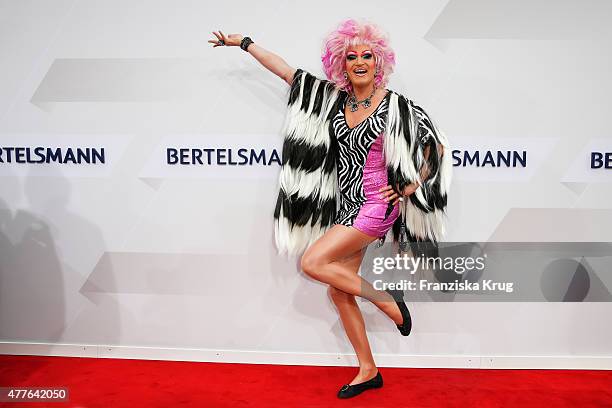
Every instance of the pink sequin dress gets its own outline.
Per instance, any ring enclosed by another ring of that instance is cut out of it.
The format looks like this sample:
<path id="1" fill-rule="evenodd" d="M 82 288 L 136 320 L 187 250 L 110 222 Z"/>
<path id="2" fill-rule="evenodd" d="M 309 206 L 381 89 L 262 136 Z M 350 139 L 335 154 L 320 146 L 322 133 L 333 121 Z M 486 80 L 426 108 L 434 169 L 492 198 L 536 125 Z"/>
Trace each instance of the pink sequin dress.
<path id="1" fill-rule="evenodd" d="M 387 171 L 384 158 L 383 141 L 390 93 L 389 91 L 375 110 L 368 117 L 353 128 L 348 127 L 345 116 L 345 104 L 340 104 L 340 108 L 332 121 L 333 129 L 337 140 L 339 152 L 337 166 L 340 195 L 340 209 L 336 216 L 335 223 L 353 227 L 373 237 L 380 238 L 384 237 L 399 216 L 399 206 L 385 201 L 378 190 L 388 184 Z"/>

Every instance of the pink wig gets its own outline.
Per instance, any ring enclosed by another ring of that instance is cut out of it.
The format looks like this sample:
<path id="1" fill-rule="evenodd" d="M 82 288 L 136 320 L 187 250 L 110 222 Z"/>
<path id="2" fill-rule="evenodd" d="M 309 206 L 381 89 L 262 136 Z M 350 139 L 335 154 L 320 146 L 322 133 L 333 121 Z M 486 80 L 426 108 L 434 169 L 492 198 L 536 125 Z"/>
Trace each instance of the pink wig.
<path id="1" fill-rule="evenodd" d="M 360 23 L 353 19 L 349 19 L 340 23 L 337 29 L 331 32 L 325 40 L 324 51 L 321 58 L 323 63 L 326 76 L 330 81 L 334 82 L 337 88 L 350 92 L 353 90 L 350 81 L 344 78 L 344 72 L 346 68 L 346 56 L 348 47 L 362 44 L 370 46 L 375 57 L 378 73 L 374 79 L 376 87 L 386 87 L 390 75 L 395 65 L 395 55 L 389 44 L 388 37 L 373 23 Z"/>

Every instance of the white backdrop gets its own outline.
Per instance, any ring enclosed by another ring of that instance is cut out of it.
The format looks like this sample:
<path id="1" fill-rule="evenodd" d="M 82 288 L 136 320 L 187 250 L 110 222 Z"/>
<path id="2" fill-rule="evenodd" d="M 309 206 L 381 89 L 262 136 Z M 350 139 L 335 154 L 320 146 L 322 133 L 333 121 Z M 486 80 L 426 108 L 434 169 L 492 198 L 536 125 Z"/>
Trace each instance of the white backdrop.
<path id="1" fill-rule="evenodd" d="M 397 65 L 389 86 L 421 104 L 445 131 L 458 158 L 466 151 L 527 151 L 527 167 L 457 166 L 449 200 L 448 241 L 612 241 L 612 170 L 589 168 L 591 151 L 612 152 L 609 117 L 612 59 L 610 54 L 612 5 L 604 1 L 526 1 L 477 0 L 407 1 L 331 3 L 317 0 L 301 3 L 239 0 L 222 4 L 204 1 L 66 0 L 0 1 L 0 149 L 0 283 L 0 351 L 102 356 L 347 365 L 352 350 L 324 287 L 300 273 L 298 260 L 278 257 L 273 244 L 272 214 L 276 198 L 278 166 L 269 156 L 278 148 L 289 86 L 238 48 L 209 48 L 212 30 L 241 33 L 290 62 L 323 78 L 320 57 L 323 37 L 345 17 L 366 18 L 387 30 L 397 55 Z M 401 337 L 392 323 L 368 302 L 361 302 L 374 351 L 383 365 L 468 366 L 612 367 L 611 303 L 413 303 L 414 331 L 409 338 Z M 104 148 L 105 163 L 30 164 L 7 147 Z M 212 165 L 167 165 L 167 147 L 215 149 Z M 228 151 L 265 152 L 266 164 L 226 165 Z M 610 288 L 611 276 L 598 276 Z"/>

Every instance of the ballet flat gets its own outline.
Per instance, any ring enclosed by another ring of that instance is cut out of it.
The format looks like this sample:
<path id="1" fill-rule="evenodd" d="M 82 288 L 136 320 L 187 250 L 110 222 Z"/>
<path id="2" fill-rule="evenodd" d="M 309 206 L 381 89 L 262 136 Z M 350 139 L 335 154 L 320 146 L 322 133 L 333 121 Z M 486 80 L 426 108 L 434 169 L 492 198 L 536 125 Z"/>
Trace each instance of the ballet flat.
<path id="1" fill-rule="evenodd" d="M 345 399 L 354 397 L 369 389 L 381 388 L 383 385 L 383 380 L 379 371 L 376 376 L 369 380 L 361 383 L 352 385 L 346 384 L 341 388 L 337 394 L 338 398 Z"/>
<path id="2" fill-rule="evenodd" d="M 407 336 L 410 334 L 412 326 L 412 321 L 410 313 L 404 301 L 404 292 L 400 290 L 388 290 L 387 288 L 386 292 L 390 294 L 394 299 L 398 306 L 403 318 L 403 321 L 401 325 L 396 325 L 398 329 L 403 336 Z"/>

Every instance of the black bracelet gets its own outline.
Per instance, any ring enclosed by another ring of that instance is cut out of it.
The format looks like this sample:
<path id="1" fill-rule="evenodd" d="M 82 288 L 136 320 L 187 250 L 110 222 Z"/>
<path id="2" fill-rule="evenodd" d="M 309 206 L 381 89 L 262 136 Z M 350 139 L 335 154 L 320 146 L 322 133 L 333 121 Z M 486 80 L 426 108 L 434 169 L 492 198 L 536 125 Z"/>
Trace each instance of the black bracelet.
<path id="1" fill-rule="evenodd" d="M 248 52 L 248 46 L 253 43 L 252 39 L 251 38 L 247 36 L 242 39 L 240 46 L 240 48 L 247 52 Z"/>

